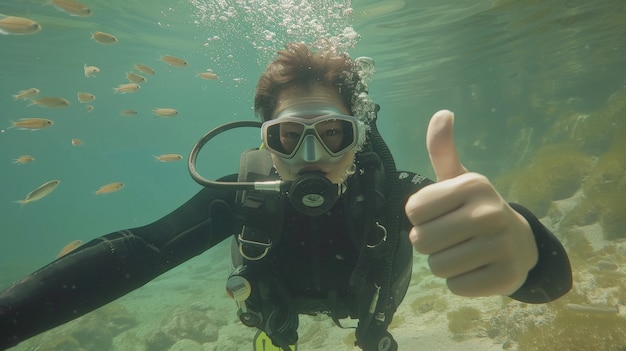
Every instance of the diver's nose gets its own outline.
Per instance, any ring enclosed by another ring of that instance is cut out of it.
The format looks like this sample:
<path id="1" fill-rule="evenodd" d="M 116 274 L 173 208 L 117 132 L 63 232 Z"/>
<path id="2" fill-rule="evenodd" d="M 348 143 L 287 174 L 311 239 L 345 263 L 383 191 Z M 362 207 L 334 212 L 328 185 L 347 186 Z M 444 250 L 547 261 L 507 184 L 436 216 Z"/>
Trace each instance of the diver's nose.
<path id="1" fill-rule="evenodd" d="M 306 135 L 302 143 L 302 159 L 306 162 L 312 163 L 317 162 L 322 158 L 324 150 L 322 146 L 314 135 Z"/>

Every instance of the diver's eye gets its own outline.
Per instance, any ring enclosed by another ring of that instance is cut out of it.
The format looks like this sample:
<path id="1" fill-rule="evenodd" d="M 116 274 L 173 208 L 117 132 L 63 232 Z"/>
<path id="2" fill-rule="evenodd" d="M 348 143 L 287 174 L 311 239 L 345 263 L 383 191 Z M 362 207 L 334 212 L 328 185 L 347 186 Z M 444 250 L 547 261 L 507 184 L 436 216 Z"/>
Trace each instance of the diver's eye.
<path id="1" fill-rule="evenodd" d="M 329 129 L 325 131 L 324 131 L 321 136 L 324 137 L 328 137 L 335 136 L 341 133 L 341 131 L 337 129 Z"/>
<path id="2" fill-rule="evenodd" d="M 296 132 L 284 132 L 281 134 L 281 138 L 294 140 L 298 140 L 299 139 L 301 134 Z"/>

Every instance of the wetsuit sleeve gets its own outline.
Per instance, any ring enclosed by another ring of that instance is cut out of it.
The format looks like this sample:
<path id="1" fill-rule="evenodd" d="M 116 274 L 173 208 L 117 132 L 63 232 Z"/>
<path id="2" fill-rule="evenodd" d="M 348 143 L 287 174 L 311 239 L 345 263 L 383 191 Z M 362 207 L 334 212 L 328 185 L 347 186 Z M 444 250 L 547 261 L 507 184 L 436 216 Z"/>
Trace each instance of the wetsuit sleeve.
<path id="1" fill-rule="evenodd" d="M 516 300 L 529 303 L 546 303 L 554 300 L 560 297 L 569 291 L 572 286 L 572 276 L 571 267 L 568 256 L 564 248 L 554 234 L 549 230 L 527 209 L 518 204 L 510 203 L 510 206 L 527 220 L 531 227 L 534 236 L 538 251 L 538 261 L 534 268 L 529 271 L 527 279 L 522 286 L 514 293 L 510 297 Z"/>
<path id="2" fill-rule="evenodd" d="M 526 280 L 522 286 L 515 292 L 510 297 L 516 300 L 529 303 L 545 303 L 555 300 L 569 291 L 572 286 L 572 275 L 570 263 L 566 252 L 556 236 L 541 223 L 531 211 L 518 204 L 510 203 L 510 206 L 527 220 L 531 227 L 538 250 L 538 262 L 529 272 Z M 407 199 L 412 194 L 427 185 L 433 183 L 433 181 L 417 174 L 406 172 L 399 172 L 403 191 Z M 411 224 L 405 216 L 403 223 L 407 231 L 411 229 Z"/>
<path id="3" fill-rule="evenodd" d="M 5 349 L 35 335 L 83 315 L 140 287 L 159 275 L 214 246 L 232 234 L 236 224 L 231 212 L 235 193 L 205 188 L 172 213 L 146 226 L 116 232 L 97 238 L 29 275 L 0 293 L 0 349 Z M 235 176 L 223 179 L 229 181 L 237 181 Z"/>

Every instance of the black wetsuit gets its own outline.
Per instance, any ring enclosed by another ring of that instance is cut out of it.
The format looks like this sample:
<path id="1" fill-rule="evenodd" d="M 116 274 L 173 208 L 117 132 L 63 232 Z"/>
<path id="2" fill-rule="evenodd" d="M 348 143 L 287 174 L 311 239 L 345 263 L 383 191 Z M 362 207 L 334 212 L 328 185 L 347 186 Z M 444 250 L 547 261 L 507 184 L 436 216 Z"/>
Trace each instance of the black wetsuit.
<path id="1" fill-rule="evenodd" d="M 142 286 L 161 274 L 202 253 L 240 230 L 240 224 L 234 215 L 235 195 L 232 190 L 219 190 L 205 188 L 172 213 L 149 225 L 108 234 L 93 240 L 26 277 L 0 293 L 0 349 L 5 349 L 37 334 L 76 318 L 118 298 Z M 309 224 L 310 218 L 285 216 L 285 231 L 291 231 L 274 251 L 274 260 L 286 260 L 297 256 L 301 262 L 315 256 L 320 273 L 327 267 L 339 267 L 333 275 L 335 282 L 327 281 L 324 274 L 320 275 L 313 269 L 286 284 L 293 294 L 306 293 L 312 287 L 327 289 L 329 284 L 345 284 L 338 290 L 347 291 L 350 272 L 357 258 L 356 253 L 346 238 L 345 227 L 339 222 L 329 221 L 324 228 L 328 235 L 319 239 L 315 244 L 289 251 L 289 245 L 308 242 L 311 238 L 295 229 Z M 512 204 L 513 208 L 525 217 L 531 225 L 539 251 L 539 262 L 530 272 L 524 285 L 510 297 L 517 300 L 532 303 L 544 303 L 560 297 L 570 289 L 572 282 L 570 265 L 566 253 L 556 237 L 542 225 L 534 215 L 519 205 Z M 397 265 L 405 266 L 412 261 L 412 251 L 407 233 L 411 225 L 403 215 L 402 232 L 398 244 Z M 407 197 L 432 181 L 411 173 L 405 173 L 401 179 L 402 193 Z M 279 274 L 289 276 L 296 265 L 285 263 Z M 225 181 L 237 181 L 234 175 L 221 179 Z"/>

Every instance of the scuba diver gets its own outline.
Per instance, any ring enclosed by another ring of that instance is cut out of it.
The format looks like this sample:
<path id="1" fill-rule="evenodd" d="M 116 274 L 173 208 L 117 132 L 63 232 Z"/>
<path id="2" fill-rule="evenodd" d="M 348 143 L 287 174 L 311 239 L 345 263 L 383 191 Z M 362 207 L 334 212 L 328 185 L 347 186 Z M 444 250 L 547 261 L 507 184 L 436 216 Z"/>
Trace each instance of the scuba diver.
<path id="1" fill-rule="evenodd" d="M 98 237 L 22 279 L 0 293 L 0 349 L 8 348 L 26 339 L 85 314 L 140 287 L 169 270 L 231 237 L 233 270 L 226 280 L 227 293 L 235 300 L 238 318 L 244 325 L 258 329 L 260 337 L 268 339 L 276 350 L 293 350 L 298 340 L 299 315 L 327 314 L 340 326 L 343 319 L 358 319 L 355 345 L 366 351 L 395 351 L 399 346 L 387 329 L 407 290 L 411 277 L 413 250 L 426 255 L 432 274 L 445 279 L 451 292 L 463 296 L 503 295 L 527 303 L 545 303 L 563 296 L 572 286 L 571 268 L 566 252 L 555 236 L 525 207 L 506 203 L 484 176 L 467 171 L 458 160 L 453 141 L 453 114 L 444 110 L 434 114 L 427 131 L 427 147 L 438 182 L 414 173 L 397 170 L 392 156 L 375 126 L 379 107 L 368 98 L 367 83 L 373 70 L 373 60 L 321 50 L 316 52 L 303 43 L 289 43 L 265 69 L 257 84 L 253 108 L 262 122 L 236 122 L 211 130 L 193 147 L 189 159 L 189 172 L 204 188 L 173 212 L 151 224 Z M 242 153 L 239 173 L 216 180 L 205 179 L 196 171 L 195 162 L 201 148 L 214 136 L 234 127 L 261 127 L 262 147 Z"/>

